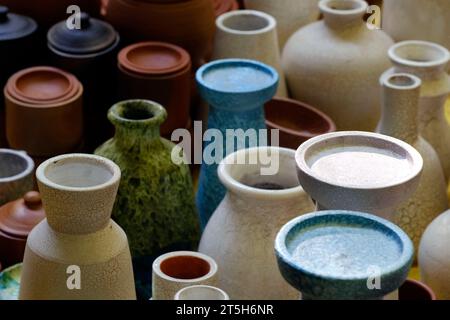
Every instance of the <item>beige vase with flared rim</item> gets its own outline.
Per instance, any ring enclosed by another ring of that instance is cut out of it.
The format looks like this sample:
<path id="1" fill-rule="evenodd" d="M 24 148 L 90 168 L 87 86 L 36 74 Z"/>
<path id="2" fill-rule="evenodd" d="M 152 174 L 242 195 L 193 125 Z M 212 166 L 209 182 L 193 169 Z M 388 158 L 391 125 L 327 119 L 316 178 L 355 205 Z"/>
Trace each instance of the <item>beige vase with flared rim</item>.
<path id="1" fill-rule="evenodd" d="M 24 258 L 19 298 L 28 300 L 117 299 L 136 299 L 131 258 L 126 233 L 110 218 L 121 175 L 119 167 L 111 161 L 98 156 L 83 154 L 68 154 L 49 159 L 39 166 L 36 173 L 38 183 L 47 217 L 33 229 L 28 237 Z"/>
<path id="2" fill-rule="evenodd" d="M 393 43 L 392 39 L 381 30 L 371 30 L 363 20 L 367 7 L 367 2 L 360 0 L 322 0 L 318 3 L 325 20 L 312 23 L 302 28 L 291 36 L 284 49 L 282 56 L 282 63 L 291 97 L 295 99 L 313 106 L 324 112 L 334 120 L 338 130 L 374 131 L 378 122 L 381 110 L 380 101 L 380 90 L 378 82 L 380 76 L 390 65 L 386 52 Z"/>
<path id="3" fill-rule="evenodd" d="M 314 211 L 314 205 L 299 183 L 296 175 L 295 150 L 275 147 L 260 147 L 241 150 L 231 154 L 223 160 L 218 169 L 218 175 L 228 192 L 212 216 L 205 229 L 199 247 L 199 251 L 209 255 L 215 259 L 221 268 L 219 276 L 219 287 L 225 291 L 234 299 L 264 300 L 275 299 L 298 299 L 298 292 L 285 281 L 279 272 L 273 248 L 277 232 L 285 223 L 301 214 Z"/>
<path id="4" fill-rule="evenodd" d="M 213 59 L 216 60 L 220 59 L 237 58 L 256 60 L 269 65 L 275 68 L 279 74 L 279 84 L 276 96 L 287 97 L 287 90 L 283 72 L 281 67 L 280 54 L 278 49 L 277 22 L 272 16 L 263 12 L 251 10 L 238 10 L 223 14 L 216 19 L 216 31 L 213 54 Z"/>
<path id="5" fill-rule="evenodd" d="M 380 82 L 382 87 L 383 107 L 383 114 L 377 131 L 404 141 L 413 146 L 421 155 L 423 159 L 423 169 L 418 186 L 414 194 L 401 204 L 395 211 L 394 222 L 406 232 L 413 242 L 416 255 L 422 235 L 429 224 L 440 214 L 447 209 L 447 199 L 445 177 L 437 154 L 431 145 L 419 135 L 418 120 L 418 115 L 421 81 L 418 77 L 409 74 L 395 73 L 380 77 Z"/>

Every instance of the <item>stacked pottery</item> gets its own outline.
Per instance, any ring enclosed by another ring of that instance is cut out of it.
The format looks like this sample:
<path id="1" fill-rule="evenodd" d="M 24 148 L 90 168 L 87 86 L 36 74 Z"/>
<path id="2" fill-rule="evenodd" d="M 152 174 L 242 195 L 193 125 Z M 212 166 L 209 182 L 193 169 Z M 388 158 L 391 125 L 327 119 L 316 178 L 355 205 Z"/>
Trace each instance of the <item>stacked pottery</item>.
<path id="1" fill-rule="evenodd" d="M 126 234 L 111 218 L 111 212 L 119 184 L 121 173 L 119 167 L 111 161 L 101 157 L 84 154 L 68 154 L 49 159 L 38 167 L 36 174 L 47 218 L 38 224 L 29 234 L 25 251 L 19 298 L 36 300 L 73 299 L 136 299 L 131 258 Z"/>
<path id="2" fill-rule="evenodd" d="M 239 5 L 238 1 L 234 0 L 212 0 L 214 7 L 215 16 L 217 17 L 227 12 L 233 11 L 239 9 Z"/>
<path id="3" fill-rule="evenodd" d="M 405 41 L 396 44 L 389 49 L 388 53 L 394 67 L 387 71 L 386 74 L 391 74 L 397 72 L 404 72 L 414 74 L 422 80 L 422 84 L 419 107 L 419 129 L 420 133 L 434 148 L 438 154 L 447 180 L 450 178 L 450 126 L 446 120 L 444 107 L 450 88 L 450 79 L 446 71 L 447 66 L 450 59 L 450 54 L 447 49 L 439 45 L 433 43 L 421 41 Z"/>
<path id="4" fill-rule="evenodd" d="M 105 117 L 108 109 L 116 100 L 116 53 L 120 38 L 118 34 L 108 23 L 90 17 L 87 13 L 80 13 L 80 29 L 69 28 L 66 21 L 62 21 L 52 27 L 47 33 L 48 46 L 53 64 L 74 74 L 82 83 L 84 87 L 84 96 L 85 142 L 87 149 L 91 150 L 103 141 L 112 135 L 113 129 Z"/>
<path id="5" fill-rule="evenodd" d="M 273 147 L 260 147 L 241 150 L 231 154 L 222 161 L 218 169 L 218 174 L 222 183 L 229 191 L 210 219 L 203 233 L 199 247 L 199 251 L 209 255 L 215 259 L 221 268 L 219 276 L 219 287 L 223 289 L 235 299 L 243 300 L 250 299 L 298 299 L 298 293 L 290 287 L 280 276 L 273 251 L 273 244 L 278 230 L 288 221 L 304 213 L 314 211 L 314 205 L 299 183 L 297 177 L 291 173 L 295 171 L 295 150 Z"/>
<path id="6" fill-rule="evenodd" d="M 277 71 L 280 77 L 277 95 L 283 97 L 287 97 L 287 90 L 281 66 L 276 28 L 277 22 L 272 16 L 262 12 L 251 10 L 240 10 L 223 14 L 216 19 L 216 33 L 213 54 L 213 59 L 239 58 L 256 60 L 274 67 Z"/>
<path id="7" fill-rule="evenodd" d="M 367 7 L 367 2 L 360 0 L 322 0 L 318 3 L 325 20 L 305 26 L 291 36 L 284 49 L 282 57 L 282 62 L 291 96 L 295 99 L 311 105 L 321 110 L 331 117 L 336 123 L 338 130 L 352 130 L 373 131 L 379 121 L 380 109 L 380 89 L 377 81 L 381 75 L 389 66 L 389 61 L 386 52 L 393 43 L 392 39 L 381 30 L 370 30 L 363 20 Z"/>
<path id="8" fill-rule="evenodd" d="M 395 210 L 396 215 L 394 221 L 408 234 L 417 250 L 423 233 L 428 225 L 441 213 L 447 209 L 447 198 L 445 178 L 438 156 L 432 146 L 420 136 L 417 121 L 421 83 L 420 79 L 412 75 L 404 74 L 390 74 L 380 79 L 383 90 L 383 114 L 377 131 L 384 134 L 403 140 L 413 146 L 421 155 L 423 159 L 423 169 L 419 184 L 415 193 Z"/>
<path id="9" fill-rule="evenodd" d="M 209 105 L 208 129 L 214 129 L 206 132 L 204 138 L 205 142 L 203 148 L 203 162 L 201 168 L 199 180 L 199 187 L 196 197 L 197 205 L 199 209 L 201 226 L 205 227 L 210 217 L 225 195 L 225 187 L 221 184 L 217 175 L 217 167 L 221 160 L 227 155 L 237 150 L 260 145 L 267 145 L 267 133 L 264 114 L 264 104 L 273 97 L 277 89 L 278 75 L 274 69 L 264 64 L 252 60 L 227 59 L 211 62 L 198 70 L 196 77 L 200 93 Z"/>
<path id="10" fill-rule="evenodd" d="M 194 200 L 193 187 L 189 169 L 185 162 L 178 163 L 173 160 L 179 151 L 174 144 L 160 136 L 160 125 L 165 121 L 167 114 L 164 108 L 155 102 L 143 100 L 130 100 L 121 102 L 112 107 L 108 113 L 108 117 L 116 129 L 115 136 L 97 149 L 96 153 L 112 160 L 119 165 L 122 171 L 122 179 L 113 212 L 113 218 L 123 227 L 129 238 L 134 262 L 138 295 L 147 299 L 150 297 L 151 264 L 158 255 L 175 250 L 191 250 L 196 249 L 199 238 L 199 229 L 198 218 Z"/>
<path id="11" fill-rule="evenodd" d="M 125 42 L 129 43 L 139 41 L 151 40 L 169 42 L 180 46 L 187 50 L 191 56 L 194 68 L 198 68 L 210 58 L 212 47 L 212 43 L 214 36 L 214 8 L 211 0 L 186 0 L 166 1 L 120 0 L 110 0 L 107 4 L 105 10 L 105 19 L 111 23 L 121 34 Z"/>
<path id="12" fill-rule="evenodd" d="M 161 134 L 169 138 L 175 129 L 188 127 L 190 121 L 189 117 L 190 99 L 191 73 L 191 62 L 189 54 L 180 47 L 166 43 L 156 42 L 142 42 L 127 47 L 121 50 L 118 57 L 119 73 L 119 94 L 121 99 L 145 99 L 154 101 L 159 103 L 165 107 L 168 113 L 167 119 L 161 126 Z"/>
<path id="13" fill-rule="evenodd" d="M 271 0 L 245 0 L 245 6 L 246 8 L 265 12 L 273 16 L 277 21 L 277 25 L 280 49 L 282 49 L 291 35 L 300 28 L 317 20 L 320 14 L 317 4 L 319 0 L 279 0 L 275 1 Z"/>
<path id="14" fill-rule="evenodd" d="M 8 267 L 18 263 L 22 262 L 27 238 L 31 230 L 40 222 L 45 218 L 45 213 L 42 206 L 42 202 L 39 193 L 34 191 L 30 191 L 25 194 L 23 198 L 10 202 L 1 207 L 0 208 L 0 254 L 4 267 Z"/>
<path id="15" fill-rule="evenodd" d="M 82 144 L 83 123 L 82 114 L 82 99 L 83 87 L 76 77 L 59 69 L 51 67 L 32 67 L 21 71 L 13 75 L 9 80 L 4 90 L 6 111 L 6 132 L 9 145 L 15 149 L 24 150 L 34 158 L 47 158 L 59 154 L 77 150 Z"/>

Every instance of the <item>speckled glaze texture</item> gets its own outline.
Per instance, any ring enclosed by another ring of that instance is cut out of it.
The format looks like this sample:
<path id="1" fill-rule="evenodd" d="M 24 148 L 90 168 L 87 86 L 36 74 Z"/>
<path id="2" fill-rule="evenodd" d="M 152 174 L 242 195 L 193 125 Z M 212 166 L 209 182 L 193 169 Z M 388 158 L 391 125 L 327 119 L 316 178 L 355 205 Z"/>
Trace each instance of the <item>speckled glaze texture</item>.
<path id="1" fill-rule="evenodd" d="M 412 240 L 417 253 L 418 246 L 423 233 L 428 225 L 442 212 L 447 209 L 447 199 L 445 177 L 438 156 L 431 145 L 419 135 L 417 115 L 419 106 L 421 80 L 413 75 L 405 74 L 389 74 L 381 77 L 380 81 L 383 89 L 383 114 L 377 132 L 400 139 L 412 145 L 421 155 L 423 159 L 423 169 L 419 184 L 415 193 L 395 210 L 394 222 L 402 228 Z"/>
<path id="2" fill-rule="evenodd" d="M 298 299 L 298 292 L 292 289 L 284 280 L 279 273 L 273 250 L 273 243 L 279 229 L 288 221 L 304 213 L 314 211 L 314 204 L 301 187 L 295 175 L 291 174 L 295 171 L 295 150 L 275 147 L 258 147 L 238 151 L 225 158 L 219 167 L 219 177 L 229 191 L 214 213 L 204 231 L 198 250 L 214 258 L 221 268 L 219 275 L 219 287 L 225 290 L 234 299 L 248 299 L 252 300 L 273 299 Z M 264 155 L 264 164 L 269 158 L 273 165 L 277 165 L 278 169 L 274 175 L 261 175 L 261 168 L 266 167 L 260 161 Z M 240 156 L 257 157 L 255 162 L 244 164 L 238 164 L 233 160 Z M 284 189 L 276 190 L 268 190 L 254 185 L 274 185 Z"/>
<path id="3" fill-rule="evenodd" d="M 275 94 L 278 83 L 278 75 L 274 68 L 252 60 L 234 59 L 224 59 L 215 61 L 205 65 L 197 71 L 196 78 L 200 94 L 209 105 L 208 128 L 219 130 L 225 139 L 227 129 L 235 130 L 241 128 L 244 132 L 250 129 L 255 129 L 258 135 L 259 129 L 266 129 L 264 113 L 264 103 L 270 100 Z M 199 211 L 201 226 L 204 228 L 212 214 L 223 198 L 226 192 L 217 175 L 218 161 L 211 164 L 202 163 L 199 181 L 199 188 L 196 196 L 196 200 Z M 204 78 L 209 72 L 232 69 L 230 77 L 213 77 L 207 83 Z M 250 144 L 248 140 L 238 142 L 232 151 L 259 145 L 267 145 L 267 141 L 262 141 L 258 138 L 257 143 Z M 250 70 L 254 72 L 264 74 L 266 81 L 261 83 L 254 79 L 250 84 L 250 77 L 245 73 Z M 226 146 L 228 142 L 223 144 L 222 155 L 226 157 Z M 211 143 L 204 142 L 203 151 Z M 227 88 L 231 84 L 232 88 Z"/>
<path id="4" fill-rule="evenodd" d="M 312 23 L 302 28 L 291 36 L 284 49 L 282 56 L 282 63 L 291 97 L 320 109 L 332 118 L 336 123 L 338 130 L 352 130 L 373 131 L 378 123 L 380 114 L 380 91 L 378 83 L 379 76 L 389 67 L 389 60 L 386 54 L 387 50 L 393 43 L 392 39 L 381 30 L 370 30 L 362 19 L 366 11 L 367 3 L 361 0 L 323 0 L 319 2 L 325 20 Z"/>
<path id="5" fill-rule="evenodd" d="M 33 190 L 33 180 L 34 162 L 24 151 L 20 151 L 9 149 L 4 149 L 0 148 L 0 206 L 14 200 L 22 197 L 27 192 Z"/>
<path id="6" fill-rule="evenodd" d="M 191 250 L 196 248 L 200 235 L 198 217 L 195 205 L 192 181 L 187 164 L 179 164 L 172 163 L 171 154 L 174 144 L 159 136 L 159 126 L 166 118 L 166 110 L 160 105 L 151 101 L 139 100 L 127 100 L 113 106 L 107 116 L 116 128 L 116 135 L 97 149 L 95 153 L 110 159 L 119 165 L 122 171 L 122 179 L 113 212 L 113 217 L 124 229 L 130 240 L 130 245 L 133 257 L 139 295 L 148 298 L 150 294 L 151 263 L 156 256 L 167 251 L 178 250 Z"/>
<path id="7" fill-rule="evenodd" d="M 407 235 L 397 226 L 385 220 L 369 214 L 349 211 L 319 211 L 296 218 L 285 225 L 278 234 L 275 243 L 275 250 L 280 271 L 284 278 L 294 287 L 301 291 L 303 299 L 334 299 L 338 300 L 353 299 L 380 299 L 385 295 L 397 289 L 406 279 L 412 263 L 413 253 L 413 245 Z M 313 241 L 320 244 L 311 251 L 307 260 L 297 260 L 293 253 L 306 241 Z M 370 271 L 370 267 L 376 267 L 380 283 L 379 289 L 369 289 L 368 284 L 375 275 Z M 323 269 L 317 264 L 325 258 L 330 258 L 332 262 L 331 268 Z M 328 227 L 335 228 L 335 231 L 326 233 Z M 372 236 L 376 237 L 380 242 L 372 242 Z M 365 260 L 374 261 L 373 266 Z M 329 257 L 329 251 L 334 251 L 333 255 Z M 351 232 L 358 237 L 350 236 Z M 350 271 L 345 270 L 347 264 Z M 360 245 L 366 240 L 366 245 Z M 367 246 L 373 249 L 367 251 Z M 340 233 L 348 236 L 339 236 Z"/>
<path id="8" fill-rule="evenodd" d="M 421 280 L 429 286 L 434 292 L 439 300 L 450 300 L 450 252 L 449 248 L 450 238 L 450 210 L 447 210 L 435 219 L 427 228 L 420 243 L 418 259 L 421 277 Z"/>

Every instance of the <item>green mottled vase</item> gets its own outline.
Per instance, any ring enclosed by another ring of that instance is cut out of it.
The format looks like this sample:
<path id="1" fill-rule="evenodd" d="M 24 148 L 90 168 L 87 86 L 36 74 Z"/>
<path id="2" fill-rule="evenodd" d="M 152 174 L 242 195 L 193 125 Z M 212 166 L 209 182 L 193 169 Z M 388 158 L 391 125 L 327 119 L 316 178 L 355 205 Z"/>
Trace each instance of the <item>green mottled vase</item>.
<path id="1" fill-rule="evenodd" d="M 112 217 L 127 233 L 132 253 L 138 297 L 148 299 L 151 294 L 151 279 L 152 263 L 155 258 L 163 253 L 176 250 L 196 250 L 200 234 L 199 225 L 194 198 L 193 186 L 189 169 L 186 164 L 175 164 L 172 160 L 171 155 L 174 144 L 166 139 L 160 137 L 159 127 L 165 120 L 167 116 L 166 110 L 160 105 L 151 101 L 139 100 L 129 100 L 118 103 L 111 107 L 108 113 L 108 118 L 116 128 L 115 136 L 99 147 L 94 153 L 113 160 L 120 167 L 122 174 L 120 185 Z"/>

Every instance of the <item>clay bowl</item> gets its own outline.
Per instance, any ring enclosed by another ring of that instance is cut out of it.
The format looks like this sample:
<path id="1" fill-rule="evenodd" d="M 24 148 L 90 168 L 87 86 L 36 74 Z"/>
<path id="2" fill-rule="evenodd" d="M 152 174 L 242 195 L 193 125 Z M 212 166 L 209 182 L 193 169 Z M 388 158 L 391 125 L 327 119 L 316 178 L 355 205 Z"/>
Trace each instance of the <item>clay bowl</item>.
<path id="1" fill-rule="evenodd" d="M 319 135 L 336 131 L 336 127 L 332 119 L 322 112 L 304 103 L 295 100 L 282 98 L 274 98 L 265 105 L 266 124 L 268 129 L 279 129 L 279 146 L 293 149 L 297 149 L 300 144 L 311 138 Z M 271 137 L 269 130 L 269 142 Z"/>
<path id="2" fill-rule="evenodd" d="M 432 289 L 427 286 L 423 283 L 419 281 L 411 279 L 407 279 L 399 289 L 398 293 L 399 297 L 399 300 L 420 300 L 425 301 L 436 300 L 436 297 Z"/>

